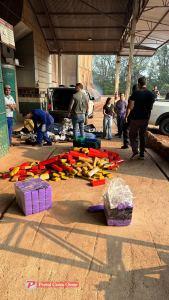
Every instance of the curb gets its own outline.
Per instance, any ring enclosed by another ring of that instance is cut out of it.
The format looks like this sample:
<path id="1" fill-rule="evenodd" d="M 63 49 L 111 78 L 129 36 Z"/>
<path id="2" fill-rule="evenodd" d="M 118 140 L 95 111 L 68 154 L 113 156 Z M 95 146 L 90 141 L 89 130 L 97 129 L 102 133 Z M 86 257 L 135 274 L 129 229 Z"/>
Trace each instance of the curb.
<path id="1" fill-rule="evenodd" d="M 159 140 L 155 135 L 148 131 L 146 137 L 146 145 L 147 147 L 152 149 L 162 157 L 168 161 L 169 161 L 169 146 L 166 145 L 160 141 Z"/>

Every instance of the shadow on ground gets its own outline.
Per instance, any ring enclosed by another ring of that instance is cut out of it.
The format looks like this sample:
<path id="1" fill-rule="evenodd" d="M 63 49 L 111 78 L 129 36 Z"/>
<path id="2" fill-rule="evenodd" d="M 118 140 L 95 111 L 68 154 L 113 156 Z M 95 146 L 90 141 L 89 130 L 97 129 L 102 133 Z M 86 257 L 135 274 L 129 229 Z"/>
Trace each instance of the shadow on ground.
<path id="1" fill-rule="evenodd" d="M 65 200 L 53 203 L 53 206 L 51 210 L 49 210 L 49 214 L 48 216 L 57 220 L 62 224 L 79 223 L 83 223 L 99 225 L 105 225 L 106 221 L 105 216 L 103 212 L 91 213 L 87 211 L 88 207 L 92 205 L 93 205 L 93 203 L 88 201 L 78 200 L 80 201 Z"/>
<path id="2" fill-rule="evenodd" d="M 46 223 L 41 223 L 33 221 L 26 221 L 20 218 L 7 217 L 2 221 L 10 226 L 11 230 L 6 236 L 4 240 L 0 245 L 1 250 L 22 255 L 23 256 L 38 258 L 47 261 L 78 268 L 88 270 L 87 274 L 89 277 L 85 278 L 85 285 L 90 279 L 90 272 L 95 272 L 108 275 L 108 281 L 101 281 L 95 285 L 96 289 L 103 292 L 106 300 L 115 299 L 168 299 L 169 293 L 169 287 L 168 283 L 169 273 L 169 246 L 146 241 L 116 236 L 99 232 L 90 231 L 74 227 L 72 228 Z M 49 249 L 47 254 L 42 251 L 36 251 L 33 244 L 26 249 L 22 247 L 22 240 L 28 229 L 32 229 L 44 238 L 45 244 L 49 241 L 56 244 L 56 252 Z M 86 239 L 94 238 L 95 242 L 94 250 L 97 247 L 98 239 L 104 240 L 106 247 L 106 257 L 103 261 L 98 258 L 99 254 L 98 250 L 92 255 L 86 252 L 78 241 L 78 236 L 82 236 Z M 140 257 L 140 267 L 135 265 L 134 257 L 137 253 L 137 248 L 140 252 L 140 246 L 143 260 L 145 252 L 152 248 L 156 251 L 162 266 L 143 267 Z M 127 245 L 129 250 L 128 254 L 128 267 L 124 265 L 122 257 L 125 255 L 124 250 Z M 57 248 L 62 246 L 62 249 L 68 251 L 69 255 L 63 256 L 64 251 L 60 253 Z M 75 236 L 75 241 L 69 240 L 70 234 Z M 22 230 L 18 236 L 18 229 L 22 224 Z M 66 235 L 63 238 L 61 232 Z M 97 274 L 97 280 L 99 278 Z"/>

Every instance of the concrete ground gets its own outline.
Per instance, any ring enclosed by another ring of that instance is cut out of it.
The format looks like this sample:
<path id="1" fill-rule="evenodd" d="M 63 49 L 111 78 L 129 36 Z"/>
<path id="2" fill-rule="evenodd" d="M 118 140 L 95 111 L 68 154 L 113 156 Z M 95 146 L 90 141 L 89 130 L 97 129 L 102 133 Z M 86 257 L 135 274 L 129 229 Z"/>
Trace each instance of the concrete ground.
<path id="1" fill-rule="evenodd" d="M 0 294 L 1 300 L 28 300 L 82 299 L 84 300 L 93 299 L 120 300 L 127 299 L 141 300 L 146 299 L 161 300 L 169 299 L 169 224 L 168 220 L 169 202 L 169 185 L 166 178 L 148 154 L 145 161 L 129 161 L 130 150 L 118 150 L 122 143 L 117 138 L 110 142 L 102 141 L 102 147 L 118 151 L 126 161 L 114 175 L 123 178 L 130 186 L 134 194 L 134 210 L 132 224 L 127 227 L 107 227 L 102 213 L 91 214 L 86 211 L 89 205 L 101 202 L 103 193 L 106 187 L 102 186 L 94 188 L 88 186 L 86 181 L 78 179 L 72 179 L 55 183 L 51 182 L 53 189 L 53 206 L 50 210 L 26 217 L 22 215 L 13 198 L 13 184 L 7 181 L 0 181 L 1 194 L 0 199 L 1 216 L 0 225 L 0 246 L 1 250 L 0 261 Z M 52 153 L 62 152 L 70 148 L 71 144 L 58 144 L 54 147 L 40 149 L 24 146 L 11 148 L 9 154 L 0 160 L 0 170 L 29 159 L 34 160 L 46 158 Z M 55 282 L 79 282 L 79 288 L 28 288 L 26 284 L 28 280 Z M 101 104 L 97 104 L 94 123 L 101 128 L 102 117 Z"/>

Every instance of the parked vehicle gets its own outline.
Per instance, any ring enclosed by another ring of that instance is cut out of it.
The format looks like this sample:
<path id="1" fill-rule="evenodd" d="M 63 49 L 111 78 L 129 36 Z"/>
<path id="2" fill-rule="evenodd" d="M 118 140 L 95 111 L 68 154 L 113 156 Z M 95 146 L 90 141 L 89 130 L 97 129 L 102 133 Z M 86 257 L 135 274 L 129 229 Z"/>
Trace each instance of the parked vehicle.
<path id="1" fill-rule="evenodd" d="M 157 100 L 159 101 L 155 101 L 151 114 L 150 121 L 148 122 L 152 125 L 160 126 L 159 127 L 160 130 L 163 134 L 168 135 L 169 135 L 169 101 L 165 100 Z"/>
<path id="2" fill-rule="evenodd" d="M 63 118 L 67 117 L 69 106 L 72 99 L 74 93 L 76 93 L 75 87 L 69 86 L 71 87 L 66 87 L 62 86 L 64 87 L 49 88 L 48 91 L 48 108 L 49 112 L 54 118 L 55 122 L 60 122 Z M 94 113 L 94 97 L 91 97 L 88 91 L 85 91 L 89 98 L 89 105 L 88 118 L 92 118 Z"/>

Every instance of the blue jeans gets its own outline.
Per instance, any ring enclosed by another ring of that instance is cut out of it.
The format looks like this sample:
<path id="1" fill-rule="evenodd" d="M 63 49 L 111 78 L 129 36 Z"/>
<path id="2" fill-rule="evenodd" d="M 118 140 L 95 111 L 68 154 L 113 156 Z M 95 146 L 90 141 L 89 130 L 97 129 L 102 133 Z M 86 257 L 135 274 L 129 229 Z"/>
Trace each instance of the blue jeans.
<path id="1" fill-rule="evenodd" d="M 73 130 L 74 135 L 74 139 L 77 139 L 78 135 L 78 130 L 80 130 L 80 135 L 81 137 L 85 137 L 84 128 L 85 118 L 85 114 L 80 114 L 72 116 Z"/>
<path id="2" fill-rule="evenodd" d="M 109 116 L 105 115 L 103 121 L 103 137 L 108 139 L 112 139 L 112 120 L 113 120 L 112 116 Z"/>
<path id="3" fill-rule="evenodd" d="M 46 128 L 46 132 L 42 132 L 42 129 L 40 125 L 37 129 L 37 142 L 38 144 L 42 144 L 43 140 L 47 142 L 47 143 L 51 143 L 51 139 L 47 136 L 48 127 Z"/>
<path id="4" fill-rule="evenodd" d="M 9 145 L 11 145 L 12 141 L 12 132 L 13 122 L 13 118 L 11 117 L 7 117 L 8 132 L 9 140 Z"/>

